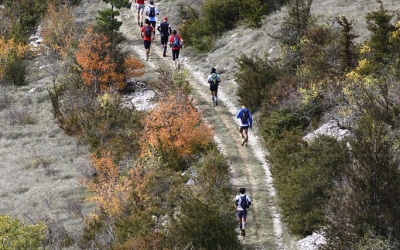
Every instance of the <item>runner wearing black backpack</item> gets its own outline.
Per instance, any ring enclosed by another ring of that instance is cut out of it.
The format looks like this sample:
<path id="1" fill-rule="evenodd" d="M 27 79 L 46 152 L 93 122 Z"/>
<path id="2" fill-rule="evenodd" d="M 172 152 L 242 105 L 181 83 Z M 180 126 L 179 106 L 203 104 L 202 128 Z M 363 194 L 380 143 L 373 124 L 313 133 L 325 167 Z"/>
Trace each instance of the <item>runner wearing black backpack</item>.
<path id="1" fill-rule="evenodd" d="M 240 233 L 243 237 L 244 236 L 246 235 L 245 230 L 247 215 L 247 210 L 251 204 L 251 200 L 250 199 L 245 193 L 246 193 L 246 189 L 245 188 L 241 188 L 239 189 L 239 193 L 235 198 L 235 202 L 237 211 L 237 215 L 239 220 L 239 225 Z"/>
<path id="2" fill-rule="evenodd" d="M 154 35 L 155 35 L 156 23 L 157 19 L 156 15 L 157 17 L 159 14 L 158 8 L 154 5 L 154 1 L 153 0 L 149 2 L 149 6 L 146 7 L 146 15 L 147 15 L 151 25 L 153 27 L 154 31 Z"/>
<path id="3" fill-rule="evenodd" d="M 239 133 L 240 133 L 242 139 L 242 143 L 241 146 L 245 145 L 245 143 L 247 147 L 248 139 L 248 128 L 252 129 L 252 116 L 249 110 L 246 108 L 244 103 L 242 103 L 242 107 L 240 111 L 239 111 L 237 115 L 237 119 L 240 119 Z M 243 133 L 244 131 L 244 135 Z"/>

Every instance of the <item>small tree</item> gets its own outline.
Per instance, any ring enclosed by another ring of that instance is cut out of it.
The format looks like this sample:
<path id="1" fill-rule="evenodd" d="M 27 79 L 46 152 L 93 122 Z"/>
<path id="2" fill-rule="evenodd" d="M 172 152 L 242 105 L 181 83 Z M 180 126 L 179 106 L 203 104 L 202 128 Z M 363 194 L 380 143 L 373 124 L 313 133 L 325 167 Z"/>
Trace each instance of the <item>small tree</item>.
<path id="1" fill-rule="evenodd" d="M 271 36 L 275 38 L 280 42 L 284 55 L 284 62 L 286 67 L 290 70 L 295 70 L 301 63 L 303 57 L 300 51 L 301 47 L 301 43 L 300 42 L 303 37 L 306 30 L 313 25 L 315 21 L 311 14 L 311 5 L 314 0 L 293 0 L 289 5 L 288 15 L 285 18 L 277 34 Z"/>
<path id="2" fill-rule="evenodd" d="M 340 62 L 340 69 L 343 73 L 355 67 L 357 61 L 358 53 L 354 44 L 354 39 L 358 37 L 357 35 L 353 33 L 353 21 L 348 20 L 345 16 L 341 16 L 336 18 L 336 20 L 342 28 L 341 29 L 340 50 L 339 54 Z"/>
<path id="3" fill-rule="evenodd" d="M 43 18 L 41 34 L 43 38 L 43 42 L 59 55 L 65 57 L 68 55 L 73 46 L 77 41 L 77 28 L 75 24 L 75 18 L 72 13 L 68 6 L 58 7 L 50 2 L 48 4 L 48 10 L 45 17 Z"/>
<path id="4" fill-rule="evenodd" d="M 75 53 L 77 62 L 81 68 L 81 75 L 85 84 L 92 87 L 95 93 L 111 91 L 125 86 L 126 79 L 133 76 L 139 76 L 143 74 L 143 64 L 138 60 L 120 52 L 118 48 L 115 47 L 111 44 L 106 36 L 100 33 L 95 33 L 92 28 L 88 28 L 86 33 L 79 43 L 79 51 Z"/>
<path id="5" fill-rule="evenodd" d="M 112 8 L 98 11 L 98 15 L 96 18 L 97 22 L 96 27 L 98 31 L 106 35 L 110 41 L 114 44 L 118 44 L 123 38 L 119 32 L 119 28 L 122 26 L 122 22 L 117 20 L 117 18 L 121 13 L 115 9 L 128 8 L 128 10 L 131 6 L 131 0 L 102 0 L 104 2 L 111 5 Z"/>

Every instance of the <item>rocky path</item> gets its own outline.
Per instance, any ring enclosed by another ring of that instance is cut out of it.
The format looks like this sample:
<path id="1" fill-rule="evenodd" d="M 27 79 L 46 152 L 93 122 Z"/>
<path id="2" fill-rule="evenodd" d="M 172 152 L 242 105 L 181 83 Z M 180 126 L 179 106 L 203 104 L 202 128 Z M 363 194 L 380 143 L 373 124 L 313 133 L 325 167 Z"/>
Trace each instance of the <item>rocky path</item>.
<path id="1" fill-rule="evenodd" d="M 241 139 L 238 132 L 238 125 L 235 115 L 238 110 L 237 104 L 233 103 L 223 91 L 219 90 L 219 106 L 212 108 L 210 95 L 206 81 L 207 75 L 196 69 L 195 62 L 191 63 L 191 58 L 183 57 L 183 70 L 189 71 L 189 80 L 192 87 L 192 95 L 199 110 L 204 113 L 204 118 L 212 127 L 215 132 L 215 139 L 220 149 L 230 164 L 231 181 L 236 191 L 240 187 L 245 186 L 253 204 L 249 212 L 245 238 L 243 244 L 245 249 L 294 249 L 294 241 L 283 226 L 279 212 L 276 206 L 276 195 L 268 164 L 264 159 L 265 152 L 260 145 L 259 137 L 254 133 L 250 131 L 249 140 L 249 147 L 241 146 Z M 127 38 L 127 48 L 137 57 L 144 61 L 146 72 L 150 72 L 159 65 L 170 66 L 172 71 L 172 61 L 169 47 L 167 53 L 168 57 L 163 57 L 160 46 L 158 33 L 156 37 L 156 41 L 152 43 L 149 61 L 145 61 L 145 55 L 143 44 L 136 21 L 136 17 L 132 10 L 122 10 L 121 15 L 123 22 L 121 30 Z"/>

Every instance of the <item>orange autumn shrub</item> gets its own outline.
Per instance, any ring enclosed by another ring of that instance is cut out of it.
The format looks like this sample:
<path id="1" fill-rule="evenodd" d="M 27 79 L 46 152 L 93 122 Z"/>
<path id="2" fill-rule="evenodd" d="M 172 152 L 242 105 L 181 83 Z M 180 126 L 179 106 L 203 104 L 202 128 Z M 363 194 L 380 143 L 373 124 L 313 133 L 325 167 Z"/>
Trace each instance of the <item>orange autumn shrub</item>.
<path id="1" fill-rule="evenodd" d="M 177 93 L 166 97 L 162 97 L 155 108 L 154 107 L 144 119 L 144 130 L 142 148 L 142 154 L 155 153 L 161 155 L 164 162 L 170 162 L 189 161 L 196 151 L 204 149 L 212 142 L 212 132 L 208 126 L 202 121 L 202 114 L 198 112 L 189 99 L 187 95 L 181 93 Z"/>
<path id="2" fill-rule="evenodd" d="M 86 186 L 91 193 L 87 200 L 94 202 L 97 206 L 97 210 L 95 214 L 92 214 L 92 218 L 95 219 L 101 214 L 109 217 L 118 216 L 128 202 L 131 191 L 132 190 L 131 183 L 128 177 L 121 174 L 117 166 L 113 163 L 113 159 L 108 152 L 103 152 L 100 158 L 93 154 L 92 154 L 90 159 L 96 174 L 94 179 L 87 179 L 83 180 L 84 185 Z"/>

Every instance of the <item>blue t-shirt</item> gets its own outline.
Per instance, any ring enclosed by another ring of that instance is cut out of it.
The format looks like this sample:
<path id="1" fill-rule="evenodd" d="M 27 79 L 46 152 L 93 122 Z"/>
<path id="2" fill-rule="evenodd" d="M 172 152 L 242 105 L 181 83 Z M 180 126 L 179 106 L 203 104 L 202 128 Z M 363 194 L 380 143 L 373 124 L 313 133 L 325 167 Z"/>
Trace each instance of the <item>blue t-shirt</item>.
<path id="1" fill-rule="evenodd" d="M 252 127 L 252 117 L 250 112 L 247 108 L 243 108 L 238 112 L 237 117 L 237 119 L 240 119 L 240 122 L 241 126 L 247 126 Z M 248 112 L 248 119 L 246 121 L 242 121 L 242 117 L 244 112 Z"/>

